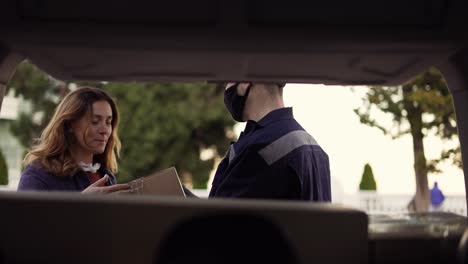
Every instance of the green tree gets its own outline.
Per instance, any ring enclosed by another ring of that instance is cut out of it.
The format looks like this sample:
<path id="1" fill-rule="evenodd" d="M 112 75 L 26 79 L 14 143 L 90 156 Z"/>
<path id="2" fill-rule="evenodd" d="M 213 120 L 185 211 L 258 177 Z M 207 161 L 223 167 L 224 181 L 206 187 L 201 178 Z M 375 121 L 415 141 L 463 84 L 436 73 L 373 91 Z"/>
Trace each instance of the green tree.
<path id="1" fill-rule="evenodd" d="M 192 84 L 174 83 L 109 83 L 101 86 L 116 98 L 121 115 L 121 124 L 119 133 L 122 141 L 122 156 L 119 176 L 122 181 L 130 180 L 170 166 L 175 166 L 182 175 L 191 179 L 194 188 L 205 188 L 216 157 L 227 149 L 229 141 L 227 137 L 227 131 L 232 130 L 234 122 L 224 107 L 223 100 L 224 89 L 213 85 L 197 83 Z M 210 154 L 202 160 L 200 157 L 202 152 Z"/>
<path id="2" fill-rule="evenodd" d="M 359 190 L 370 191 L 376 191 L 377 189 L 376 181 L 375 181 L 372 169 L 370 165 L 368 164 L 367 163 L 364 167 L 364 169 L 360 184 L 359 185 Z"/>
<path id="3" fill-rule="evenodd" d="M 8 168 L 6 160 L 2 151 L 0 149 L 0 185 L 8 185 L 9 180 L 8 177 Z"/>
<path id="4" fill-rule="evenodd" d="M 400 86 L 390 87 L 371 87 L 363 99 L 363 106 L 353 111 L 359 116 L 361 122 L 367 125 L 378 128 L 385 134 L 397 138 L 407 134 L 411 134 L 413 142 L 414 164 L 416 183 L 416 193 L 409 206 L 409 210 L 422 211 L 428 211 L 430 199 L 427 176 L 429 172 L 439 172 L 438 166 L 441 161 L 449 159 L 454 163 L 461 167 L 460 147 L 443 150 L 439 159 L 428 161 L 425 156 L 423 138 L 431 132 L 444 140 L 451 140 L 458 137 L 452 99 L 444 79 L 440 72 L 433 68 L 422 73 L 410 81 Z M 386 126 L 372 117 L 373 113 L 372 109 L 377 109 L 391 117 L 394 123 L 390 126 Z"/>
<path id="5" fill-rule="evenodd" d="M 47 124 L 51 117 L 58 103 L 69 91 L 68 84 L 57 80 L 46 74 L 34 65 L 26 61 L 19 65 L 14 75 L 8 84 L 8 88 L 14 90 L 16 96 L 20 96 L 26 100 L 30 106 L 30 111 L 24 111 L 19 114 L 18 119 L 13 122 L 10 129 L 12 134 L 16 136 L 24 147 L 29 148 L 33 143 L 36 138 L 39 138 L 40 134 Z"/>

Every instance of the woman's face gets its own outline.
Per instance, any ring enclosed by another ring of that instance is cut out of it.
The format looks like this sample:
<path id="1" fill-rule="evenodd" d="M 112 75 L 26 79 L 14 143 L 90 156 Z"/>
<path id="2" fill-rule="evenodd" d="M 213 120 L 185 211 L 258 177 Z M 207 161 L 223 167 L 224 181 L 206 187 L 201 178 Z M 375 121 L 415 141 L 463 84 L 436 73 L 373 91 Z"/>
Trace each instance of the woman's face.
<path id="1" fill-rule="evenodd" d="M 92 111 L 91 115 L 87 115 L 76 121 L 71 124 L 72 132 L 76 139 L 77 143 L 76 150 L 81 152 L 82 154 L 91 155 L 100 154 L 104 152 L 109 138 L 112 132 L 112 109 L 110 105 L 107 101 L 98 101 L 92 104 Z"/>

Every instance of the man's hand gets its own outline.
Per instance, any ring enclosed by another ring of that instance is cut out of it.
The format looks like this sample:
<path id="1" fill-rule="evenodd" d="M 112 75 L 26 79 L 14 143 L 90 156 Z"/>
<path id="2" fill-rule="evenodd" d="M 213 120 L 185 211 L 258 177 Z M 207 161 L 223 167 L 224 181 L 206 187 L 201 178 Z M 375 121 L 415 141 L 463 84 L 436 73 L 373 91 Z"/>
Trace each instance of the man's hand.
<path id="1" fill-rule="evenodd" d="M 121 193 L 127 193 L 130 188 L 131 187 L 127 184 L 117 184 L 110 186 L 105 186 L 105 185 L 109 178 L 109 177 L 106 173 L 106 175 L 82 191 L 82 193 L 89 194 L 100 194 Z"/>

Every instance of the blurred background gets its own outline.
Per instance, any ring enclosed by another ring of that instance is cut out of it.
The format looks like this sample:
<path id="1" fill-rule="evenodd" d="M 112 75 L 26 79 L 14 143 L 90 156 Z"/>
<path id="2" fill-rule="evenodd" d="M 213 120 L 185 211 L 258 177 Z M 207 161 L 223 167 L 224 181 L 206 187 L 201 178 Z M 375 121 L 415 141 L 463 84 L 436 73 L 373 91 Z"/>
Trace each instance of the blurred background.
<path id="1" fill-rule="evenodd" d="M 411 204 L 416 188 L 416 177 L 428 180 L 428 188 L 431 194 L 431 211 L 446 211 L 466 215 L 465 189 L 460 150 L 452 99 L 442 75 L 436 69 L 430 68 L 403 85 L 392 87 L 372 87 L 328 86 L 317 84 L 287 84 L 284 90 L 285 105 L 293 107 L 295 118 L 317 141 L 329 155 L 331 169 L 333 202 L 362 209 L 371 214 L 388 213 L 402 213 L 412 209 Z M 9 83 L 0 114 L 0 190 L 15 191 L 22 171 L 22 160 L 25 154 L 39 136 L 63 96 L 80 86 L 93 86 L 106 90 L 115 98 L 121 115 L 119 131 L 122 147 L 117 177 L 120 182 L 126 182 L 172 166 L 177 168 L 181 181 L 203 198 L 208 195 L 215 170 L 231 142 L 236 140 L 246 123 L 236 123 L 224 107 L 223 98 L 224 88 L 219 85 L 204 83 L 163 83 L 63 82 L 45 73 L 27 61 L 19 65 L 16 73 Z"/>

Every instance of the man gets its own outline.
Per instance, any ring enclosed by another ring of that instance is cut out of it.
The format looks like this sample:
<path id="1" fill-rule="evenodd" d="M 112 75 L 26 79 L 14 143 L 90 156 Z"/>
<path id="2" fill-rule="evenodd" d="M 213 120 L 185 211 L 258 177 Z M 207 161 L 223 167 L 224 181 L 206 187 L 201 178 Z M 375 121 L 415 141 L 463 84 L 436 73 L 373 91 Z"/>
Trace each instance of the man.
<path id="1" fill-rule="evenodd" d="M 331 201 L 330 173 L 328 156 L 317 143 L 311 135 L 307 133 L 293 117 L 292 108 L 284 108 L 283 91 L 284 84 L 260 83 L 228 83 L 226 87 L 224 97 L 225 105 L 235 120 L 241 122 L 247 121 L 245 129 L 241 134 L 237 142 L 233 143 L 217 169 L 209 197 L 251 198 L 324 201 Z"/>

